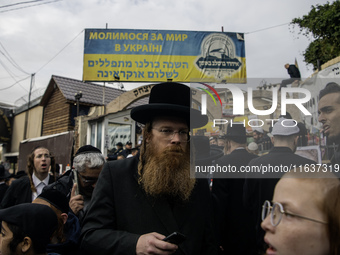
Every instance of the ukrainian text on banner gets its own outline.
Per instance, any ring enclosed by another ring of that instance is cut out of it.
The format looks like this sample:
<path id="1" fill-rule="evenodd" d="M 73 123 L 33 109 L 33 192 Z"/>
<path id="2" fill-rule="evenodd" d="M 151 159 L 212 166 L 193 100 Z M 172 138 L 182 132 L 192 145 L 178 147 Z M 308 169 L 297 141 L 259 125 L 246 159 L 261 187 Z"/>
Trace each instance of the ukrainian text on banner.
<path id="1" fill-rule="evenodd" d="M 143 82 L 160 82 L 170 80 L 178 82 L 189 82 L 194 79 L 204 79 L 227 80 L 231 79 L 246 80 L 246 67 L 244 35 L 239 33 L 160 30 L 103 29 L 85 29 L 84 61 L 83 66 L 83 81 L 115 81 L 118 77 L 120 81 Z"/>

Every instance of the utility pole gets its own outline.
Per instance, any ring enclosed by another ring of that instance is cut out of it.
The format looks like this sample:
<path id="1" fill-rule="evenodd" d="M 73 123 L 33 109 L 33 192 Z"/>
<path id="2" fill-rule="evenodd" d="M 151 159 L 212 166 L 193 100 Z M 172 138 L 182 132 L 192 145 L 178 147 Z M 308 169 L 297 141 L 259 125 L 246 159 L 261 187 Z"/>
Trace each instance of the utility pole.
<path id="1" fill-rule="evenodd" d="M 34 81 L 35 73 L 34 73 L 32 74 L 31 75 L 31 81 L 30 85 L 28 101 L 27 110 L 25 114 L 25 118 L 24 133 L 24 140 L 27 139 L 27 135 L 28 131 L 27 133 L 28 125 L 28 117 L 30 106 L 31 97 L 31 93 Z"/>

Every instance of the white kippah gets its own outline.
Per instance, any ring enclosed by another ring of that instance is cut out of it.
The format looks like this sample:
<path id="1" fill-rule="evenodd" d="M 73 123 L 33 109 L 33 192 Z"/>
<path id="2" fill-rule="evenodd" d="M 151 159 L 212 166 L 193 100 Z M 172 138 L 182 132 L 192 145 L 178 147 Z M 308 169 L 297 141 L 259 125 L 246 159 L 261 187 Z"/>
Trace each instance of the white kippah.
<path id="1" fill-rule="evenodd" d="M 275 136 L 275 135 L 282 136 L 288 136 L 292 135 L 297 134 L 301 131 L 300 130 L 297 125 L 296 121 L 295 121 L 291 119 L 280 118 L 278 122 L 274 124 L 271 134 Z"/>
<path id="2" fill-rule="evenodd" d="M 248 145 L 248 149 L 252 151 L 254 151 L 258 149 L 258 145 L 254 142 L 252 142 Z"/>

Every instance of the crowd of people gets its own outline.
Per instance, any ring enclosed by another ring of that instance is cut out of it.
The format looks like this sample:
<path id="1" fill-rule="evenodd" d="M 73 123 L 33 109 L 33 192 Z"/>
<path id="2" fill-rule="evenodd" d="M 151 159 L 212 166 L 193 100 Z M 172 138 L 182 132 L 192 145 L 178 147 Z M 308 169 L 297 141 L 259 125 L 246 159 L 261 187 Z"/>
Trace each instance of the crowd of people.
<path id="1" fill-rule="evenodd" d="M 144 125 L 141 148 L 132 148 L 132 143 L 116 143 L 117 149 L 105 158 L 99 149 L 91 145 L 79 147 L 74 156 L 72 169 L 66 172 L 56 180 L 49 174 L 55 166 L 53 154 L 48 148 L 36 147 L 28 157 L 26 175 L 19 176 L 8 186 L 5 182 L 11 177 L 0 164 L 0 216 L 1 226 L 0 251 L 2 255 L 21 254 L 165 254 L 250 254 L 287 254 L 331 255 L 340 254 L 340 180 L 324 165 L 316 174 L 312 171 L 315 161 L 293 154 L 299 144 L 300 128 L 295 125 L 289 125 L 290 118 L 281 118 L 274 124 L 269 137 L 259 130 L 254 131 L 254 142 L 248 144 L 246 130 L 242 125 L 229 125 L 225 137 L 210 138 L 202 136 L 191 136 L 191 129 L 204 126 L 209 118 L 191 107 L 191 91 L 189 87 L 178 83 L 169 82 L 156 85 L 151 90 L 149 104 L 135 107 L 131 112 L 132 119 Z M 319 119 L 330 142 L 340 143 L 340 86 L 333 83 L 320 92 Z M 244 171 L 232 177 L 225 173 L 209 175 L 192 175 L 194 165 L 230 165 L 239 170 L 243 167 L 279 166 L 289 168 L 287 172 L 277 172 L 273 175 L 252 175 Z M 259 143 L 270 142 L 267 154 L 258 156 Z M 331 164 L 339 164 L 340 153 L 335 153 Z M 122 154 L 125 160 L 118 160 Z"/>

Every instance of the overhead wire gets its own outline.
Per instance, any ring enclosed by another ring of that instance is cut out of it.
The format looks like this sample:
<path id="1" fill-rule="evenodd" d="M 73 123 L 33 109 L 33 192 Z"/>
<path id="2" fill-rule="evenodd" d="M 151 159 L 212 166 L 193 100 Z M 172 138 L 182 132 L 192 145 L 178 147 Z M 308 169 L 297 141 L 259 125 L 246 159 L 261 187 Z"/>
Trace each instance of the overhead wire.
<path id="1" fill-rule="evenodd" d="M 282 24 L 269 27 L 253 31 L 244 33 L 244 34 L 248 34 L 255 33 L 271 29 L 276 28 L 282 26 L 284 26 L 290 24 L 290 22 Z"/>
<path id="2" fill-rule="evenodd" d="M 1 8 L 5 8 L 17 5 L 30 3 L 34 2 L 47 1 L 45 0 L 31 0 L 33 1 L 20 2 L 12 4 L 1 6 L 0 7 Z"/>
<path id="3" fill-rule="evenodd" d="M 15 82 L 15 83 L 5 88 L 0 89 L 0 91 L 2 91 L 10 88 L 22 81 L 27 79 L 31 77 L 31 76 L 32 75 L 28 76 L 27 77 Z"/>
<path id="4" fill-rule="evenodd" d="M 20 7 L 7 10 L 0 11 L 0 13 L 2 13 L 16 10 L 21 9 L 32 7 L 36 6 L 41 5 L 57 2 L 61 1 L 63 0 L 52 0 L 54 1 L 45 2 L 37 4 L 35 4 L 27 6 Z M 43 0 L 37 0 L 35 1 L 30 1 L 32 2 L 41 1 Z M 6 7 L 7 6 L 0 6 L 0 8 L 2 8 Z M 10 6 L 11 6 L 13 5 L 8 5 L 7 7 Z M 29 2 L 25 2 L 28 3 L 29 3 Z M 19 2 L 18 4 L 20 4 Z M 16 4 L 12 4 L 14 5 Z"/>
<path id="5" fill-rule="evenodd" d="M 26 74 L 30 74 L 29 73 L 22 69 L 15 61 L 8 52 L 5 48 L 1 42 L 0 41 L 0 45 L 3 49 L 4 51 L 3 53 L 0 49 L 0 52 L 12 65 L 20 71 Z"/>
<path id="6" fill-rule="evenodd" d="M 37 73 L 47 65 L 53 60 L 66 48 L 81 34 L 82 34 L 84 30 L 83 30 L 78 34 L 68 43 L 54 56 L 46 63 L 35 72 L 36 73 Z"/>
<path id="7" fill-rule="evenodd" d="M 81 34 L 82 34 L 84 30 L 83 30 L 78 34 L 69 42 L 55 55 L 47 62 L 36 71 L 35 74 L 39 72 L 53 60 L 66 48 Z M 286 23 L 269 27 L 253 31 L 249 32 L 245 32 L 244 34 L 250 34 L 259 32 L 283 26 L 290 24 L 289 22 L 287 23 Z M 20 86 L 22 87 L 19 82 L 24 80 L 30 77 L 30 76 L 18 81 L 10 86 L 6 88 L 0 89 L 0 91 L 10 88 L 19 83 Z M 12 62 L 10 61 L 12 65 L 17 67 L 20 70 L 27 74 L 19 65 L 17 65 L 15 61 L 11 58 L 14 61 Z M 54 1 L 42 3 L 42 4 L 60 1 L 63 1 L 61 0 L 54 0 Z M 32 2 L 36 2 L 41 1 L 43 0 L 37 0 L 33 1 L 29 1 Z M 2 44 L 0 42 L 0 45 L 4 48 Z M 0 61 L 1 64 L 3 65 L 4 64 Z M 1 9 L 3 7 L 1 6 L 0 6 Z M 28 3 L 30 2 L 25 2 Z M 41 4 L 36 4 L 39 5 Z M 0 13 L 2 12 L 1 10 Z M 1 51 L 0 52 L 3 54 Z"/>
<path id="8" fill-rule="evenodd" d="M 31 75 L 30 74 L 22 69 L 14 60 L 5 48 L 1 43 L 0 41 L 0 46 L 2 47 L 5 52 L 5 53 L 0 50 L 0 52 L 15 68 L 20 71 L 27 75 Z M 20 83 L 20 81 L 16 81 L 18 80 L 15 78 L 19 76 L 13 73 L 10 69 L 4 62 L 0 60 L 0 63 L 6 71 L 11 77 L 15 82 L 14 84 L 7 88 L 9 88 L 10 88 L 16 84 L 17 84 L 26 91 L 28 91 Z M 5 90 L 6 88 L 5 88 L 1 90 Z"/>
<path id="9" fill-rule="evenodd" d="M 36 71 L 35 74 L 39 72 L 40 71 L 54 59 L 66 48 L 77 38 L 82 34 L 84 30 L 83 30 L 78 34 L 69 42 L 55 55 L 47 62 Z M 10 86 L 6 87 L 7 88 L 0 89 L 0 91 L 2 91 L 10 88 L 17 84 L 18 84 L 24 89 L 27 91 L 19 82 L 28 78 L 29 77 L 24 78 L 24 79 L 17 81 L 16 80 L 11 72 L 1 60 L 0 59 L 0 63 L 9 74 L 16 82 Z M 1 51 L 0 52 L 5 56 Z M 2 44 L 1 46 L 4 48 Z M 31 87 L 34 87 L 34 83 L 33 86 Z M 14 63 L 16 62 L 14 61 L 13 61 Z M 31 76 L 30 74 L 29 78 Z M 7 56 L 6 58 L 8 59 Z M 28 74 L 27 72 L 26 74 Z"/>
<path id="10" fill-rule="evenodd" d="M 28 90 L 26 89 L 19 83 L 21 81 L 17 81 L 16 77 L 15 77 L 13 72 L 0 60 L 0 63 L 11 77 L 14 81 L 16 81 L 15 85 L 16 84 L 19 84 L 20 88 L 21 87 L 26 91 Z"/>

